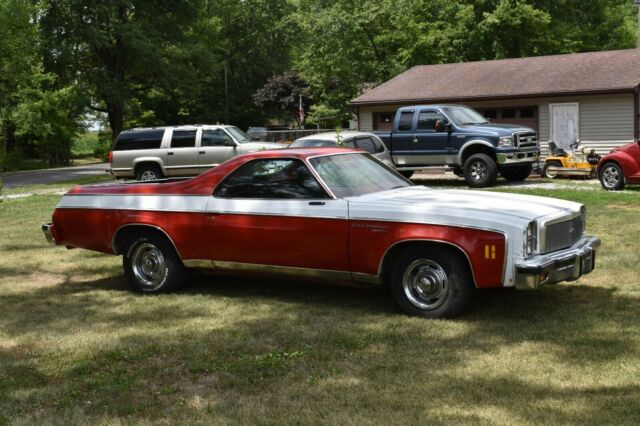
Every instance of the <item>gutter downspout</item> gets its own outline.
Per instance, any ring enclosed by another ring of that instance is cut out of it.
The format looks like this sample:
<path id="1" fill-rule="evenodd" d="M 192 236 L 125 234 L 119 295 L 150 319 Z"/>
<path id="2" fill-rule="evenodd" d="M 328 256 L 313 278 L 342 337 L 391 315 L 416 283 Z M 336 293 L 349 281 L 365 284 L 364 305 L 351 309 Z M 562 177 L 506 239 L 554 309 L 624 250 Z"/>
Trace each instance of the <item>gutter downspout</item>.
<path id="1" fill-rule="evenodd" d="M 634 115 L 633 126 L 634 124 L 633 135 L 634 143 L 640 143 L 640 84 L 634 90 Z"/>

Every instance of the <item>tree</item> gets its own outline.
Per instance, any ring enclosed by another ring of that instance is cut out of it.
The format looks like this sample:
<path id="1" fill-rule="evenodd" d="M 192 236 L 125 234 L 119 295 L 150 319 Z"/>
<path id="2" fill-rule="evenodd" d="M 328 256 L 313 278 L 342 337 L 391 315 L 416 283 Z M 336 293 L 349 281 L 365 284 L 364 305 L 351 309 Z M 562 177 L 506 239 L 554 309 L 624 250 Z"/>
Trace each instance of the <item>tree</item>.
<path id="1" fill-rule="evenodd" d="M 258 106 L 266 109 L 284 119 L 288 121 L 292 118 L 297 123 L 300 128 L 303 124 L 298 113 L 301 99 L 304 110 L 308 110 L 309 104 L 308 85 L 295 72 L 286 72 L 283 74 L 274 76 L 268 80 L 264 86 L 254 93 L 253 98 L 254 103 Z"/>

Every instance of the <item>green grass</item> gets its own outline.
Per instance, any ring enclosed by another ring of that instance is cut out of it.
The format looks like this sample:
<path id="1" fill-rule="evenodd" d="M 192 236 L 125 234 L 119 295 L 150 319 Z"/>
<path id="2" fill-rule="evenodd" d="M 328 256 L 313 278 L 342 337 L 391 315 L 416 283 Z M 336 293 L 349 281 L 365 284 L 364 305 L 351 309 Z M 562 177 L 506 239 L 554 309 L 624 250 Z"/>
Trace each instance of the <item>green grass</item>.
<path id="1" fill-rule="evenodd" d="M 479 292 L 469 313 L 460 319 L 431 321 L 401 315 L 384 291 L 355 289 L 272 279 L 231 278 L 193 272 L 188 289 L 174 295 L 145 296 L 129 292 L 121 271 L 121 258 L 46 245 L 38 224 L 48 221 L 59 196 L 43 195 L 1 201 L 0 266 L 0 424 L 119 424 L 123 423 L 258 424 L 640 424 L 640 296 L 638 248 L 640 201 L 638 194 L 572 190 L 557 191 L 517 189 L 520 193 L 557 196 L 587 203 L 589 211 L 588 231 L 603 238 L 596 271 L 576 281 L 529 292 L 501 290 Z"/>

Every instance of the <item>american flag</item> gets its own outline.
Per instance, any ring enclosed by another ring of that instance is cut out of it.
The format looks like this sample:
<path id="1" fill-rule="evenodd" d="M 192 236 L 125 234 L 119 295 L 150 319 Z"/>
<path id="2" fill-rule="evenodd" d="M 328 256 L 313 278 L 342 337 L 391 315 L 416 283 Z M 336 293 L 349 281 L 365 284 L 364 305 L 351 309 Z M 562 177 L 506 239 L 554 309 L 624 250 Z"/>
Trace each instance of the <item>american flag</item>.
<path id="1" fill-rule="evenodd" d="M 299 99 L 299 105 L 298 114 L 301 125 L 304 121 L 305 117 L 305 112 L 303 106 L 302 100 L 302 96 L 300 94 Z"/>

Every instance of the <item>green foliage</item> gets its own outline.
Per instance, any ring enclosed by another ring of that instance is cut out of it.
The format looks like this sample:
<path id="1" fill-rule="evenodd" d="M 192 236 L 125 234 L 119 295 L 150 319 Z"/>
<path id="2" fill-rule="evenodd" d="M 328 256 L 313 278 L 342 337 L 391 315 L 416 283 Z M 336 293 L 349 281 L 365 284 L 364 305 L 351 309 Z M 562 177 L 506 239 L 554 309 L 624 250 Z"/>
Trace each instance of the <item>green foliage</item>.
<path id="1" fill-rule="evenodd" d="M 298 113 L 301 100 L 304 108 L 308 109 L 309 102 L 308 87 L 307 83 L 300 79 L 298 75 L 292 72 L 287 72 L 283 74 L 274 76 L 268 80 L 264 86 L 254 93 L 252 97 L 255 104 L 280 117 L 288 121 L 295 121 L 300 127 L 303 123 L 300 121 Z"/>

